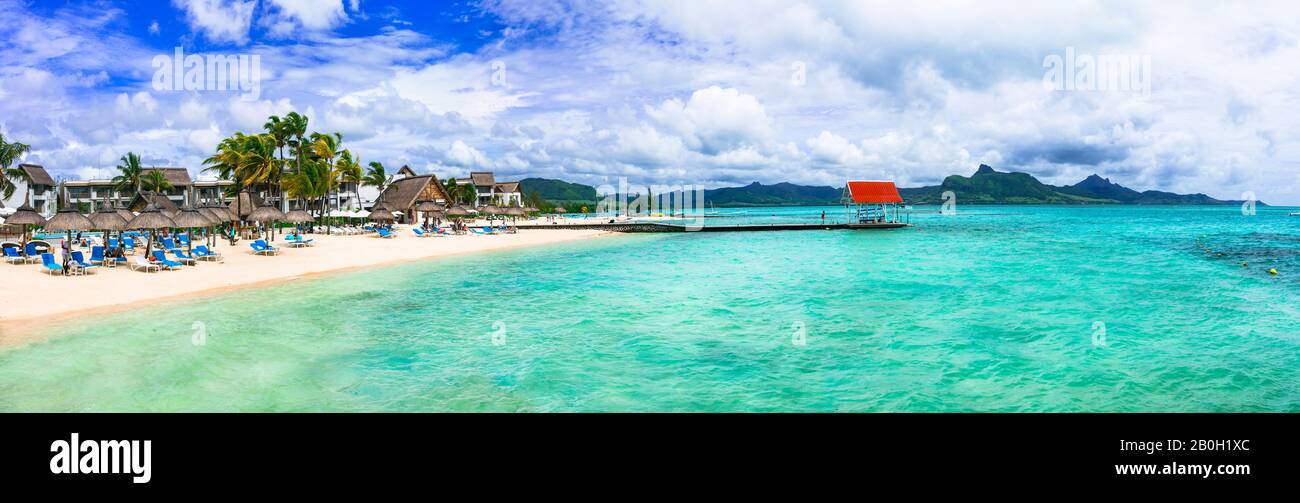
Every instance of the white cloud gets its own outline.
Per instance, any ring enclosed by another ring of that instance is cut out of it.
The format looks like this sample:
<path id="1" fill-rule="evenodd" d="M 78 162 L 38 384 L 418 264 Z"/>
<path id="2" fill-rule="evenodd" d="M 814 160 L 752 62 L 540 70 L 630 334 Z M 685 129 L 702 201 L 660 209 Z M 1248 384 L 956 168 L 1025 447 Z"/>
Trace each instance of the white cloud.
<path id="1" fill-rule="evenodd" d="M 773 134 L 771 122 L 762 105 L 754 96 L 743 94 L 734 89 L 712 86 L 694 92 L 685 104 L 676 98 L 665 100 L 658 108 L 647 108 L 646 113 L 661 125 L 681 137 L 687 146 L 693 150 L 711 154 L 744 146 L 760 145 L 769 140 Z"/>
<path id="2" fill-rule="evenodd" d="M 172 0 L 174 5 L 184 10 L 187 21 L 194 30 L 202 33 L 210 40 L 218 42 L 228 42 L 243 44 L 249 42 L 249 31 L 257 0 Z"/>

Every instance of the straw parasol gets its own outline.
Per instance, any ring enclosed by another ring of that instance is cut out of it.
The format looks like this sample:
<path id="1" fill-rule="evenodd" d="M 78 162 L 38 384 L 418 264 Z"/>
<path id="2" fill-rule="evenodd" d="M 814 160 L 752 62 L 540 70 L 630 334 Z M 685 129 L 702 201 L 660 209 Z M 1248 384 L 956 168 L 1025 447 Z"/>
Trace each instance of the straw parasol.
<path id="1" fill-rule="evenodd" d="M 553 211 L 558 214 L 567 213 L 567 211 L 565 208 L 556 206 Z"/>
<path id="2" fill-rule="evenodd" d="M 273 206 L 267 205 L 257 207 L 247 218 L 248 220 L 264 224 L 269 224 L 278 221 L 283 221 L 286 216 L 283 212 Z M 270 232 L 270 225 L 264 225 L 267 232 Z"/>
<path id="3" fill-rule="evenodd" d="M 172 228 L 176 226 L 172 219 L 166 216 L 155 206 L 151 204 L 142 211 L 127 223 L 127 228 L 146 230 L 152 230 Z M 153 235 L 150 235 L 146 247 L 146 259 L 150 256 Z"/>
<path id="4" fill-rule="evenodd" d="M 109 231 L 121 231 L 127 228 L 127 220 L 122 217 L 116 210 L 112 209 L 105 198 L 104 204 L 94 213 L 89 218 L 94 228 L 104 231 L 104 239 L 103 241 L 106 258 L 109 252 L 108 243 Z"/>
<path id="5" fill-rule="evenodd" d="M 311 222 L 315 220 L 312 216 L 305 211 L 300 209 L 289 211 L 283 219 L 283 221 L 297 224 Z"/>
<path id="6" fill-rule="evenodd" d="M 173 220 L 176 227 L 184 228 L 188 230 L 196 228 L 206 227 L 212 224 L 212 220 L 205 216 L 198 210 L 188 205 L 177 213 Z M 187 255 L 192 251 L 192 243 L 193 239 L 192 232 L 187 241 Z"/>
<path id="7" fill-rule="evenodd" d="M 10 225 L 21 225 L 23 230 L 23 242 L 22 244 L 25 248 L 27 239 L 27 226 L 31 225 L 38 226 L 42 226 L 46 224 L 46 219 L 34 210 L 29 202 L 29 196 L 25 195 L 24 203 L 11 215 L 4 220 L 5 224 Z"/>
<path id="8" fill-rule="evenodd" d="M 394 217 L 391 211 L 385 206 L 377 204 L 368 216 L 369 219 L 376 221 L 393 221 Z"/>

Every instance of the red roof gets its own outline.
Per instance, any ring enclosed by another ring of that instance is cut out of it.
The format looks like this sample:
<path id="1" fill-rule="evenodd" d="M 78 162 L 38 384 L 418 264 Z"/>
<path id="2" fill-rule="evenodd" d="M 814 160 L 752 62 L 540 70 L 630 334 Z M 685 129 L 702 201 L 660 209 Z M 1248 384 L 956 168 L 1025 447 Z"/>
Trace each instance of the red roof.
<path id="1" fill-rule="evenodd" d="M 903 201 L 894 183 L 889 181 L 848 181 L 848 187 L 853 201 L 858 204 L 902 203 Z"/>

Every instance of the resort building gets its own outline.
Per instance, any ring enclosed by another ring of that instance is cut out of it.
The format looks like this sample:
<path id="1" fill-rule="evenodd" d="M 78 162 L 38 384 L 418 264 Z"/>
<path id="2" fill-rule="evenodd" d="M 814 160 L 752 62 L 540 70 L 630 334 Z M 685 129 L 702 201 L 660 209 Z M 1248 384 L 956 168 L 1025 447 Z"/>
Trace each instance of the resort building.
<path id="1" fill-rule="evenodd" d="M 395 180 L 376 198 L 375 205 L 382 204 L 392 211 L 401 213 L 400 222 L 411 223 L 417 221 L 419 217 L 414 208 L 421 203 L 428 201 L 446 205 L 448 201 L 448 197 L 442 184 L 434 174 L 425 175 L 409 176 Z"/>
<path id="2" fill-rule="evenodd" d="M 1 202 L 4 208 L 17 208 L 21 206 L 26 198 L 30 197 L 30 204 L 36 211 L 46 217 L 52 216 L 55 212 L 54 204 L 56 183 L 43 166 L 32 164 L 19 164 L 18 169 L 22 170 L 31 181 L 30 185 L 23 180 L 15 178 L 16 186 L 13 196 Z"/>
<path id="3" fill-rule="evenodd" d="M 154 171 L 160 171 L 171 188 L 157 192 L 145 192 L 149 197 L 160 196 L 169 200 L 176 206 L 184 205 L 193 191 L 194 200 L 206 202 L 224 202 L 228 199 L 224 194 L 225 188 L 235 183 L 227 180 L 197 181 L 192 180 L 187 169 L 178 167 L 145 168 L 144 174 Z M 81 204 L 90 211 L 96 211 L 106 198 L 114 208 L 127 207 L 140 198 L 132 190 L 116 191 L 112 180 L 73 180 L 64 182 L 63 186 L 67 192 L 69 202 L 74 205 Z"/>
<path id="4" fill-rule="evenodd" d="M 473 185 L 475 192 L 475 207 L 492 204 L 503 206 L 523 206 L 523 197 L 519 182 L 497 182 L 493 172 L 471 172 L 468 178 L 456 178 L 457 185 Z"/>

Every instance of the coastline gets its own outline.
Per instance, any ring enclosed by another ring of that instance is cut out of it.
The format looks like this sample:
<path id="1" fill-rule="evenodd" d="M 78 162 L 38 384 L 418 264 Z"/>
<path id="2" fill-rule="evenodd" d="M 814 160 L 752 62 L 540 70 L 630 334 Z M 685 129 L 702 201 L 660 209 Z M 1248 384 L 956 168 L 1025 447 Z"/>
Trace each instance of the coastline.
<path id="1" fill-rule="evenodd" d="M 247 239 L 233 247 L 221 240 L 214 249 L 224 255 L 223 262 L 200 262 L 198 266 L 153 273 L 134 271 L 124 266 L 75 277 L 50 277 L 34 264 L 18 265 L 0 264 L 8 289 L 16 294 L 0 303 L 0 351 L 46 339 L 51 335 L 41 333 L 41 326 L 92 316 L 106 315 L 144 306 L 157 306 L 175 302 L 190 302 L 228 293 L 294 281 L 420 261 L 578 241 L 610 236 L 616 233 L 596 230 L 521 230 L 516 234 L 493 236 L 471 235 L 417 238 L 405 228 L 397 239 L 381 239 L 373 235 L 331 236 L 320 234 L 306 235 L 318 243 L 313 247 L 289 249 L 278 243 L 282 250 L 279 256 L 256 256 L 248 252 Z M 95 294 L 106 291 L 123 292 L 112 296 Z"/>

